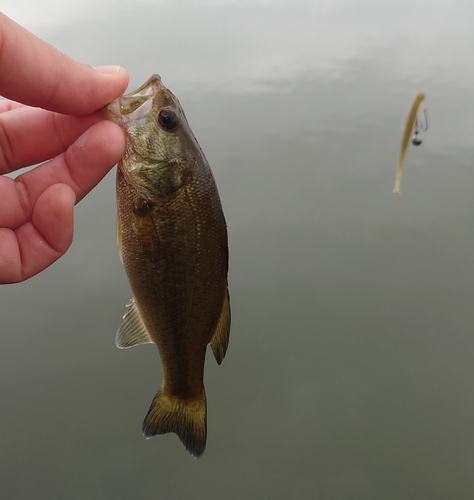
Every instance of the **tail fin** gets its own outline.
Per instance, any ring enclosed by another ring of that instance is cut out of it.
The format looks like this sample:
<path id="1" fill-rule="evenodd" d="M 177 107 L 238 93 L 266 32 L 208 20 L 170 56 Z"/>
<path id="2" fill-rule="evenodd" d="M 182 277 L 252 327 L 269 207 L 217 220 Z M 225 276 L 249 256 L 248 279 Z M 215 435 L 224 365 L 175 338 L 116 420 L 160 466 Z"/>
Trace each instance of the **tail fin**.
<path id="1" fill-rule="evenodd" d="M 198 400 L 185 400 L 159 392 L 155 396 L 143 424 L 143 434 L 148 438 L 171 432 L 175 432 L 190 454 L 196 457 L 200 457 L 204 452 L 206 444 L 207 427 L 206 418 L 206 398 L 203 390 L 202 398 Z"/>

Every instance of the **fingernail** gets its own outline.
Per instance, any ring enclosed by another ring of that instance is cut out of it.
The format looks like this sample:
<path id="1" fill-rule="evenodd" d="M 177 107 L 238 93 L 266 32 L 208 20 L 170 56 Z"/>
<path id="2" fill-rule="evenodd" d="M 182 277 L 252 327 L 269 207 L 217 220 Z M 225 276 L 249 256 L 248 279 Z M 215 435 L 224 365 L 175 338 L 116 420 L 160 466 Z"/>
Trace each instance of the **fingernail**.
<path id="1" fill-rule="evenodd" d="M 108 74 L 110 75 L 119 73 L 122 69 L 121 66 L 116 66 L 112 65 L 110 66 L 103 66 L 95 67 L 96 70 L 103 74 Z"/>

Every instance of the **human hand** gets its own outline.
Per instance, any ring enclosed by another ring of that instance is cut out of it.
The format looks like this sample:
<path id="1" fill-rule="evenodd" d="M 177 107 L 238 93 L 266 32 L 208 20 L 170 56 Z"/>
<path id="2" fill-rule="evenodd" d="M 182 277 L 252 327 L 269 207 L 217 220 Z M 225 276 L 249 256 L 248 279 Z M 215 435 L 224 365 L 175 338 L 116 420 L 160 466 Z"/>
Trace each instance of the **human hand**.
<path id="1" fill-rule="evenodd" d="M 11 100 L 0 100 L 0 283 L 20 282 L 42 271 L 65 253 L 73 239 L 73 208 L 105 175 L 120 159 L 125 151 L 125 135 L 118 125 L 104 119 L 98 110 L 123 94 L 128 84 L 128 73 L 121 67 L 104 67 L 95 69 L 75 61 L 32 34 L 0 13 L 0 95 Z M 13 179 L 2 175 L 41 162 L 46 162 Z"/>

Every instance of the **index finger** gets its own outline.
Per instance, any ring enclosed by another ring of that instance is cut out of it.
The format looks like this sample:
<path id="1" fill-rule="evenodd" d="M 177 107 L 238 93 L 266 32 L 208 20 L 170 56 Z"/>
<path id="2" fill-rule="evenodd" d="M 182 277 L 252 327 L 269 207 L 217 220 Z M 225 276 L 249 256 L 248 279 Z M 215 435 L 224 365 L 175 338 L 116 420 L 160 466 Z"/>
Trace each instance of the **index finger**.
<path id="1" fill-rule="evenodd" d="M 124 69 L 116 66 L 95 69 L 74 60 L 40 39 L 0 12 L 0 94 L 9 99 L 30 105 L 66 114 L 83 115 L 92 113 L 123 94 L 128 84 L 128 74 Z"/>

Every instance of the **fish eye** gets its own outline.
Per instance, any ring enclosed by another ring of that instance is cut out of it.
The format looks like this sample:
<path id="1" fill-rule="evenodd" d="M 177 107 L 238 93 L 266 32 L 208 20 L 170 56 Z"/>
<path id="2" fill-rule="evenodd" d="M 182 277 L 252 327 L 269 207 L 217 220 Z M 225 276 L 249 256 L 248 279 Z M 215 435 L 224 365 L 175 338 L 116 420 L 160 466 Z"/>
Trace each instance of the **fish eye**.
<path id="1" fill-rule="evenodd" d="M 179 123 L 179 119 L 177 113 L 173 110 L 169 108 L 164 108 L 159 112 L 158 117 L 158 121 L 161 126 L 168 131 L 173 131 L 177 127 Z"/>

